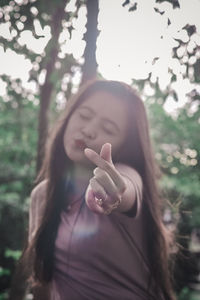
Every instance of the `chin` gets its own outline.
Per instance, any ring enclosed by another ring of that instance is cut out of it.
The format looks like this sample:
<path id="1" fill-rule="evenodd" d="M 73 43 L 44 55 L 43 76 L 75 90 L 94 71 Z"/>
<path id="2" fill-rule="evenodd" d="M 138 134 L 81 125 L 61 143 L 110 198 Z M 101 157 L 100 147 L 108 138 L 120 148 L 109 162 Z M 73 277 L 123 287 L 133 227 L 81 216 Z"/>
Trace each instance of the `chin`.
<path id="1" fill-rule="evenodd" d="M 66 149 L 66 153 L 69 159 L 74 162 L 76 163 L 77 161 L 77 163 L 82 162 L 86 160 L 86 158 L 83 151 L 69 150 L 67 151 Z"/>
<path id="2" fill-rule="evenodd" d="M 69 159 L 75 162 L 77 162 L 82 159 L 81 158 L 82 155 L 76 153 L 69 151 L 71 152 L 67 152 L 67 157 L 68 155 Z"/>

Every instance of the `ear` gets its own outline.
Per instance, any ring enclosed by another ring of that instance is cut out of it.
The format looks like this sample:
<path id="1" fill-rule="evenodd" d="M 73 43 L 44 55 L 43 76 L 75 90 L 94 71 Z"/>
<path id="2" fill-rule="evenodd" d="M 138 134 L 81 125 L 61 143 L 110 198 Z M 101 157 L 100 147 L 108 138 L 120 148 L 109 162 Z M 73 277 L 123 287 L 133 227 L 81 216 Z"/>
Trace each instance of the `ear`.
<path id="1" fill-rule="evenodd" d="M 112 157 L 111 144 L 109 143 L 105 143 L 102 147 L 100 153 L 100 157 L 109 162 L 112 163 Z"/>

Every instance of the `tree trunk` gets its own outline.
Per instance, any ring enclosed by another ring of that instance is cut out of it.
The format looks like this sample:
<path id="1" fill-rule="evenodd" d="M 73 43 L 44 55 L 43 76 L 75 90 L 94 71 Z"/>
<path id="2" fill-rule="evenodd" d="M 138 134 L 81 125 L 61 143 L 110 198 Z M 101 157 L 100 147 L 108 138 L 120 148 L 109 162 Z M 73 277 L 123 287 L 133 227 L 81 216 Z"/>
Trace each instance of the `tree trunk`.
<path id="1" fill-rule="evenodd" d="M 84 63 L 82 67 L 82 80 L 81 85 L 88 81 L 88 80 L 95 79 L 97 74 L 96 50 L 96 43 L 99 32 L 97 28 L 98 20 L 99 5 L 98 0 L 87 0 L 86 4 L 87 10 L 87 17 L 86 32 L 84 36 L 84 39 L 86 43 L 86 46 L 84 52 Z"/>
<path id="2" fill-rule="evenodd" d="M 39 118 L 38 131 L 39 135 L 38 138 L 37 155 L 37 159 L 36 168 L 38 172 L 42 164 L 47 136 L 48 132 L 48 117 L 51 98 L 52 93 L 53 89 L 53 83 L 51 80 L 51 76 L 53 72 L 58 53 L 59 49 L 58 39 L 61 31 L 62 25 L 62 20 L 65 13 L 64 9 L 67 1 L 62 1 L 58 7 L 56 8 L 55 12 L 52 17 L 52 38 L 50 42 L 51 47 L 48 53 L 47 52 L 48 58 L 46 68 L 46 76 L 45 81 L 40 90 L 40 105 Z"/>
<path id="3" fill-rule="evenodd" d="M 59 36 L 62 26 L 62 20 L 65 13 L 64 9 L 66 4 L 66 0 L 64 0 L 59 2 L 60 5 L 56 7 L 55 12 L 52 17 L 52 38 L 50 42 L 51 46 L 49 52 L 47 53 L 46 76 L 45 83 L 41 86 L 40 93 L 40 104 L 39 119 L 38 130 L 39 134 L 38 141 L 37 164 L 37 171 L 40 169 L 44 155 L 45 144 L 46 142 L 48 130 L 48 115 L 51 97 L 53 89 L 53 82 L 51 82 L 51 76 L 53 72 L 59 49 L 58 40 Z M 9 300 L 20 300 L 24 299 L 26 293 L 27 285 L 27 279 L 29 275 L 25 271 L 24 265 L 20 261 L 16 269 L 13 278 L 10 290 Z M 39 290 L 35 290 L 36 298 L 34 298 L 39 300 L 38 291 Z M 44 293 L 41 299 L 49 299 L 44 297 Z"/>

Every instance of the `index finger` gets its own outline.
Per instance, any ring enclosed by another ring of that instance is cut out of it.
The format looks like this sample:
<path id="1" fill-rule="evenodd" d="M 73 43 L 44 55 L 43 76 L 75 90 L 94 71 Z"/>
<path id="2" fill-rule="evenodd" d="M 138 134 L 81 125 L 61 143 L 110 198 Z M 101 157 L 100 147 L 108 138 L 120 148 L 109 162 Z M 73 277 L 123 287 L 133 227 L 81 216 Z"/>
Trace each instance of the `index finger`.
<path id="1" fill-rule="evenodd" d="M 87 148 L 83 151 L 88 159 L 98 167 L 102 169 L 108 173 L 112 179 L 115 184 L 118 188 L 121 193 L 123 193 L 125 189 L 125 184 L 120 174 L 114 166 L 114 165 L 105 160 L 97 153 L 94 150 Z"/>

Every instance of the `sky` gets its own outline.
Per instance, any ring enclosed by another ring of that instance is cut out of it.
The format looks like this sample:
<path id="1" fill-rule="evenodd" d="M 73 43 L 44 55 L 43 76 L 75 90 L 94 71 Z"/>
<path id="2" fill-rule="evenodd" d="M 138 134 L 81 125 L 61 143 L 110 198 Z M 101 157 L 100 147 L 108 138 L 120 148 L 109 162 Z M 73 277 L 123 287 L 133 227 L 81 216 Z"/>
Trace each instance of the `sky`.
<path id="1" fill-rule="evenodd" d="M 187 41 L 188 37 L 185 30 L 179 30 L 187 23 L 196 25 L 197 29 L 197 34 L 194 41 L 189 44 L 191 51 L 196 42 L 200 47 L 200 20 L 199 16 L 200 6 L 200 0 L 179 0 L 180 5 L 180 9 L 172 9 L 172 5 L 166 2 L 158 5 L 159 9 L 166 12 L 162 15 L 154 12 L 155 0 L 138 0 L 138 5 L 137 10 L 133 12 L 129 12 L 127 7 L 122 7 L 123 0 L 99 0 L 99 10 L 98 26 L 100 33 L 97 42 L 97 61 L 99 68 L 99 72 L 107 79 L 112 79 L 124 81 L 130 84 L 132 79 L 143 79 L 147 78 L 150 71 L 152 71 L 154 80 L 158 78 L 161 88 L 165 89 L 170 80 L 169 67 L 176 73 L 178 80 L 174 86 L 178 94 L 179 99 L 178 103 L 169 97 L 166 106 L 169 111 L 177 107 L 181 107 L 187 100 L 186 94 L 191 88 L 188 78 L 183 80 L 184 66 L 181 66 L 178 60 L 172 58 L 172 48 L 178 44 L 173 38 L 180 38 Z M 14 78 L 18 77 L 22 79 L 24 86 L 34 89 L 34 83 L 28 83 L 29 73 L 32 66 L 30 62 L 24 59 L 23 55 L 18 55 L 9 49 L 5 52 L 0 45 L 0 75 L 6 73 Z M 60 43 L 63 43 L 60 55 L 61 57 L 66 53 L 71 53 L 81 62 L 85 44 L 82 38 L 85 31 L 86 15 L 86 11 L 83 7 L 79 12 L 79 18 L 73 25 L 75 29 L 72 34 L 72 40 L 69 40 L 69 35 L 67 31 L 63 32 L 60 37 Z M 35 27 L 38 34 L 42 34 L 46 37 L 38 40 L 34 39 L 30 31 L 24 31 L 20 39 L 21 44 L 25 43 L 38 54 L 43 53 L 44 48 L 51 35 L 50 30 L 47 26 L 42 31 L 39 22 L 35 21 Z M 6 24 L 0 25 L 0 34 L 8 39 L 10 34 Z M 67 6 L 68 11 L 73 11 L 75 0 L 71 0 Z M 0 94 L 5 94 L 5 86 L 0 80 Z M 79 80 L 80 74 L 76 74 L 75 83 Z M 155 57 L 159 57 L 155 64 L 151 65 Z M 147 88 L 146 94 L 151 94 L 152 90 Z M 168 18 L 171 20 L 171 25 L 167 26 Z M 200 52 L 196 54 L 200 56 Z"/>

